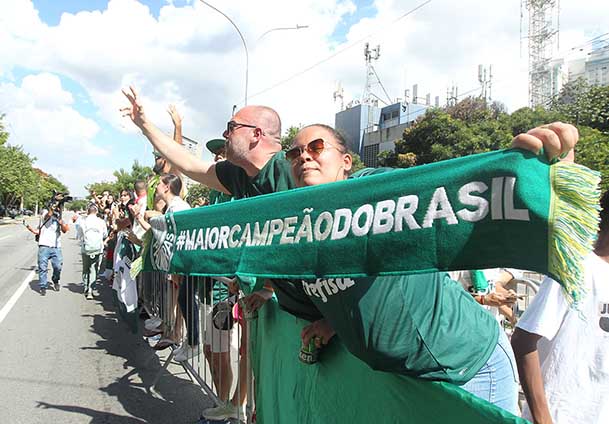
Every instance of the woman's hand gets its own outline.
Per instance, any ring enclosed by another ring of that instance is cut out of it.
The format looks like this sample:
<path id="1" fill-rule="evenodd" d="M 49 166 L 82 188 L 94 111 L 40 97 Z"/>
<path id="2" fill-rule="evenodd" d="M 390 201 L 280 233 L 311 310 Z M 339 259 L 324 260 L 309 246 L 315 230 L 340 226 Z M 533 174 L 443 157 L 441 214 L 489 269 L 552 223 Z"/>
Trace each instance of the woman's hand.
<path id="1" fill-rule="evenodd" d="M 274 292 L 270 291 L 263 287 L 262 289 L 254 292 L 244 298 L 243 302 L 246 308 L 247 312 L 251 313 L 257 310 L 261 307 L 272 297 L 273 293 Z"/>
<path id="2" fill-rule="evenodd" d="M 326 319 L 323 319 L 316 321 L 309 325 L 304 327 L 301 333 L 301 337 L 303 346 L 308 346 L 311 339 L 313 339 L 317 348 L 321 348 L 323 345 L 327 345 L 331 339 L 335 335 L 335 331 Z"/>
<path id="3" fill-rule="evenodd" d="M 525 133 L 520 134 L 513 138 L 511 147 L 516 148 L 520 148 L 537 153 L 543 148 L 546 156 L 550 161 L 558 159 L 563 159 L 566 161 L 573 162 L 573 149 L 578 141 L 579 137 L 578 130 L 572 125 L 559 122 L 554 123 L 537 127 Z"/>

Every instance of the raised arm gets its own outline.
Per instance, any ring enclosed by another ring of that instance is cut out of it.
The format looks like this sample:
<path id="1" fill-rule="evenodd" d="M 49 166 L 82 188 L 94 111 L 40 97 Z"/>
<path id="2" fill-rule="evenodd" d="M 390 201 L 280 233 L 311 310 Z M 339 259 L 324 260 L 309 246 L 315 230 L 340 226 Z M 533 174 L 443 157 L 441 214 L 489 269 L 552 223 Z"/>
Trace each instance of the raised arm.
<path id="1" fill-rule="evenodd" d="M 177 143 L 157 128 L 154 124 L 147 120 L 145 115 L 143 106 L 134 87 L 130 86 L 129 91 L 123 89 L 122 91 L 129 101 L 131 105 L 121 109 L 122 116 L 129 116 L 132 121 L 142 132 L 148 139 L 155 149 L 159 151 L 166 159 L 177 167 L 186 175 L 194 180 L 217 190 L 227 193 L 227 190 L 218 180 L 213 162 L 206 162 L 199 159 L 190 154 L 185 148 Z"/>

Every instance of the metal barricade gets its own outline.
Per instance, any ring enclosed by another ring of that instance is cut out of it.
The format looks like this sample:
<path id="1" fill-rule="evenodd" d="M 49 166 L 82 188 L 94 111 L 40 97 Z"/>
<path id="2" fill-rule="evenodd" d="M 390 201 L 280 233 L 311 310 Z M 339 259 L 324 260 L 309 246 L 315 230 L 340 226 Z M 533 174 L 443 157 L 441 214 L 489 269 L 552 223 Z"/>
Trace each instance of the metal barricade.
<path id="1" fill-rule="evenodd" d="M 142 272 L 138 278 L 138 290 L 142 306 L 150 317 L 161 319 L 163 335 L 159 343 L 165 339 L 173 338 L 176 343 L 168 348 L 172 350 L 149 388 L 154 392 L 156 384 L 168 370 L 170 364 L 179 364 L 190 377 L 198 383 L 207 397 L 217 406 L 229 403 L 237 404 L 240 414 L 239 419 L 251 424 L 254 414 L 253 383 L 247 337 L 249 333 L 249 320 L 245 320 L 243 312 L 235 318 L 233 312 L 237 309 L 238 297 L 228 298 L 228 290 L 225 279 L 219 278 L 222 282 L 207 277 L 170 275 L 158 272 Z M 247 401 L 245 416 L 241 416 L 244 401 Z M 176 346 L 181 342 L 181 347 Z"/>

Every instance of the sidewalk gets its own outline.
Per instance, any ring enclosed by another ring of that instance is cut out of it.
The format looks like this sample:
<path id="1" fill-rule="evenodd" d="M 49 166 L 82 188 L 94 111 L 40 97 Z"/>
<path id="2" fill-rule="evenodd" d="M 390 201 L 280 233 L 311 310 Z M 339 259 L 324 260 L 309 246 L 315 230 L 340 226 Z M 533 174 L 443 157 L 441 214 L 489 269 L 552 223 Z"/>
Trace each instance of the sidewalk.
<path id="1" fill-rule="evenodd" d="M 118 423 L 122 424 L 149 423 L 195 423 L 204 407 L 210 406 L 201 389 L 190 381 L 179 366 L 170 366 L 171 375 L 166 372 L 157 385 L 158 398 L 147 389 L 161 367 L 160 359 L 143 338 L 130 333 L 126 325 L 118 320 L 112 302 L 111 286 L 101 284 L 94 293 L 95 299 L 88 301 L 84 298 L 80 284 L 81 260 L 73 230 L 62 237 L 64 264 L 62 275 L 62 288 L 60 292 L 48 291 L 44 298 L 37 293 L 37 275 L 0 326 L 0 400 L 0 416 L 5 423 Z"/>

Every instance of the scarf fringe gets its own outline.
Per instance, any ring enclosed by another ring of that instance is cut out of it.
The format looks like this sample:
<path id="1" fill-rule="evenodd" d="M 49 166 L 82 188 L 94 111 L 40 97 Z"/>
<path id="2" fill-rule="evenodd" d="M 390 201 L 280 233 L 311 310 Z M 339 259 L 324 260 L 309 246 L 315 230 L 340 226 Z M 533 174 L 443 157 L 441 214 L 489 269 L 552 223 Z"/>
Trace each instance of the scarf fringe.
<path id="1" fill-rule="evenodd" d="M 584 293 L 583 282 L 584 271 L 583 262 L 585 258 L 592 249 L 597 234 L 599 221 L 600 173 L 577 164 L 560 162 L 551 166 L 552 198 L 551 202 L 550 217 L 548 271 L 563 282 L 563 287 L 569 303 L 576 308 Z"/>

